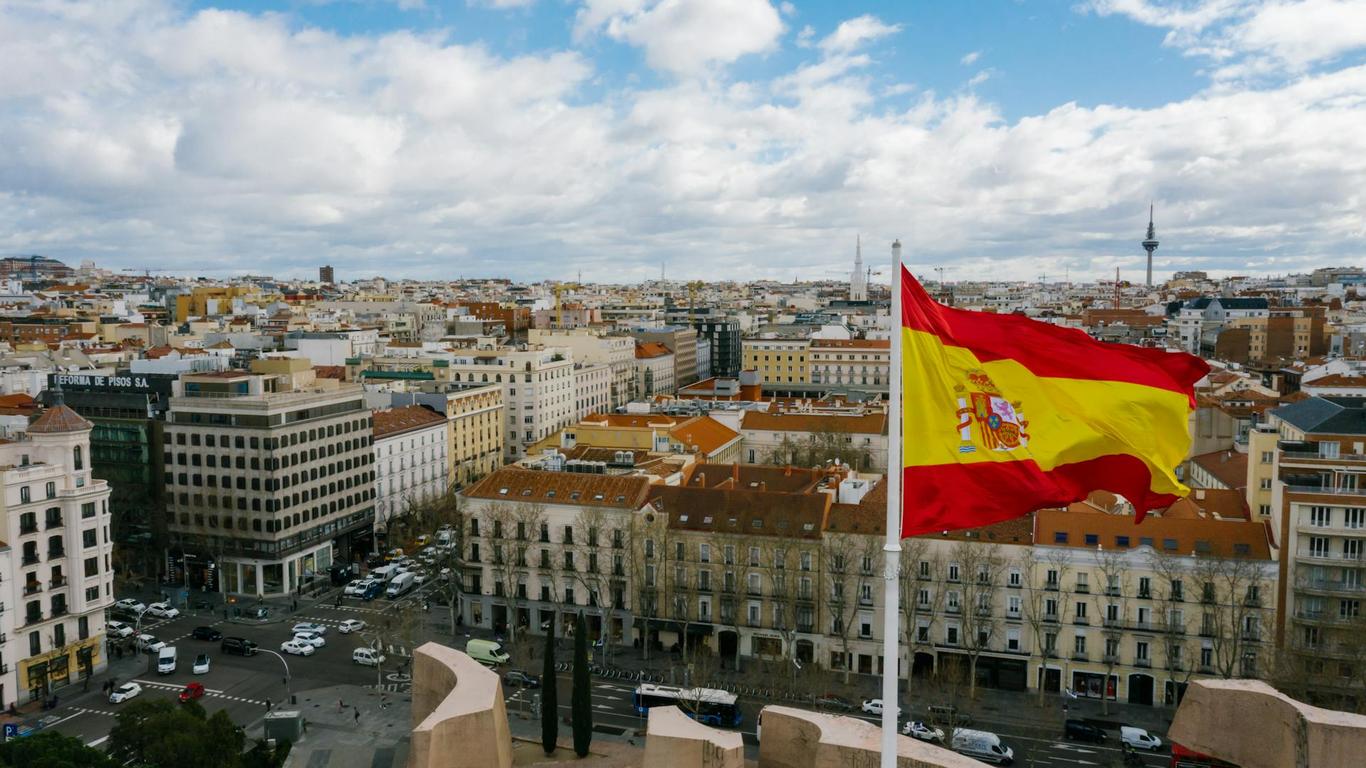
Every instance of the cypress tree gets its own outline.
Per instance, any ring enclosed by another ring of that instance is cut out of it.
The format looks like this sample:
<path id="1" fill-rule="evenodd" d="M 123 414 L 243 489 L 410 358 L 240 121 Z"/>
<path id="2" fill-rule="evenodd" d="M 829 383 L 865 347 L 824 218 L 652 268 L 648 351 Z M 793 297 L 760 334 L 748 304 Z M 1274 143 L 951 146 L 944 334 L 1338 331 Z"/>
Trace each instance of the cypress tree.
<path id="1" fill-rule="evenodd" d="M 555 623 L 552 619 L 546 638 L 542 684 L 541 724 L 542 734 L 542 745 L 547 756 L 554 753 L 558 736 L 558 708 L 557 683 L 555 665 Z"/>
<path id="2" fill-rule="evenodd" d="M 575 629 L 571 708 L 571 715 L 574 750 L 580 758 L 587 756 L 592 735 L 591 684 L 588 666 L 588 653 L 587 632 L 584 616 L 581 611 L 577 618 Z"/>

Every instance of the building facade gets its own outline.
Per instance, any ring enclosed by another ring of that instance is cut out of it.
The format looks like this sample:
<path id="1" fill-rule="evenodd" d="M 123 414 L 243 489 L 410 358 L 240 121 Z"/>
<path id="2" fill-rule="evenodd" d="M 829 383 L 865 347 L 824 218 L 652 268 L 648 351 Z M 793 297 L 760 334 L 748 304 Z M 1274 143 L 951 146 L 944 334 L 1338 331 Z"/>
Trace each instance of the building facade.
<path id="1" fill-rule="evenodd" d="M 812 340 L 809 352 L 809 361 L 811 384 L 820 384 L 868 387 L 881 389 L 890 387 L 890 343 L 885 340 L 821 340 Z"/>
<path id="2" fill-rule="evenodd" d="M 806 339 L 772 339 L 756 338 L 743 341 L 743 368 L 758 372 L 762 383 L 766 385 L 787 384 L 810 384 L 809 358 L 810 341 Z"/>
<path id="3" fill-rule="evenodd" d="M 582 364 L 576 363 L 573 370 L 573 385 L 575 406 L 573 416 L 576 420 L 583 418 L 592 413 L 605 412 L 612 409 L 613 385 L 613 370 L 607 364 Z"/>
<path id="4" fill-rule="evenodd" d="M 448 452 L 449 440 L 447 419 L 444 414 L 420 405 L 410 405 L 373 412 L 372 424 L 375 476 L 375 531 L 377 535 L 386 532 L 392 521 L 408 512 L 410 507 L 434 501 L 444 496 L 450 486 Z"/>
<path id="5" fill-rule="evenodd" d="M 440 382 L 420 385 L 419 391 L 391 393 L 391 401 L 394 406 L 418 404 L 445 413 L 448 425 L 448 476 L 455 489 L 463 488 L 502 466 L 504 423 L 503 387 L 499 384 Z"/>
<path id="6" fill-rule="evenodd" d="M 286 596 L 337 562 L 359 557 L 370 550 L 375 513 L 375 475 L 371 417 L 359 385 L 314 379 L 308 360 L 257 361 L 256 373 L 240 371 L 182 376 L 176 384 L 165 428 L 165 475 L 168 531 L 172 550 L 192 555 L 198 563 L 212 563 L 219 577 L 218 588 L 228 595 Z M 191 572 L 191 585 L 202 584 L 208 574 Z"/>
<path id="7" fill-rule="evenodd" d="M 93 425 L 58 400 L 31 424 L 22 439 L 0 444 L 0 484 L 3 495 L 4 538 L 10 549 L 2 587 L 7 594 L 4 602 L 11 607 L 6 636 L 11 641 L 0 647 L 6 661 L 0 664 L 0 706 L 42 699 L 53 691 L 102 671 L 108 663 L 105 654 L 105 610 L 113 603 L 109 497 L 109 484 L 91 475 L 90 436 Z"/>
<path id="8" fill-rule="evenodd" d="M 449 374 L 452 381 L 460 383 L 497 384 L 503 387 L 504 417 L 504 460 L 513 461 L 525 455 L 531 445 L 573 421 L 576 408 L 574 385 L 574 361 L 568 348 L 531 346 L 526 348 L 498 348 L 466 350 L 454 356 L 449 363 Z"/>
<path id="9" fill-rule="evenodd" d="M 675 364 L 676 356 L 660 342 L 636 343 L 635 359 L 637 378 L 636 391 L 643 400 L 659 395 L 672 395 L 676 390 Z"/>

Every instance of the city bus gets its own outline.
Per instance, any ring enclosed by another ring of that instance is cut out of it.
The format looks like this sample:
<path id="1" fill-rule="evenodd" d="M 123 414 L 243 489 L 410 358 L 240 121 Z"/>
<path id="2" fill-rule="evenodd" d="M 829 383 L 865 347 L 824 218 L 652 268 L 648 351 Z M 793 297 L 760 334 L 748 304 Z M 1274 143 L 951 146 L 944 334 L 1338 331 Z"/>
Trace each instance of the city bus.
<path id="1" fill-rule="evenodd" d="M 670 705 L 679 707 L 685 714 L 701 723 L 722 727 L 737 727 L 743 722 L 736 695 L 719 689 L 699 688 L 685 689 L 673 686 L 642 684 L 636 688 L 632 698 L 633 704 L 638 714 L 646 716 L 650 707 Z"/>

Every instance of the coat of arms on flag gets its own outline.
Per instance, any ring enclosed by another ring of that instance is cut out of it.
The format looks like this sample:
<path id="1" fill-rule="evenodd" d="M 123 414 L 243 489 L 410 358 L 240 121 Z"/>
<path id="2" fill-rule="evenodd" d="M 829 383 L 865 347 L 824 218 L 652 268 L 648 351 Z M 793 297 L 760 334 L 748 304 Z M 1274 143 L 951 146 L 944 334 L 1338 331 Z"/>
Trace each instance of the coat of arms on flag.
<path id="1" fill-rule="evenodd" d="M 974 453 L 979 444 L 991 451 L 1009 451 L 1028 445 L 1027 422 L 1020 410 L 1020 403 L 1011 403 L 1005 399 L 987 374 L 981 371 L 974 371 L 968 375 L 968 381 L 980 391 L 970 391 L 962 385 L 955 387 L 958 393 L 958 426 L 961 442 L 959 453 Z M 977 426 L 978 440 L 973 439 L 973 424 Z"/>

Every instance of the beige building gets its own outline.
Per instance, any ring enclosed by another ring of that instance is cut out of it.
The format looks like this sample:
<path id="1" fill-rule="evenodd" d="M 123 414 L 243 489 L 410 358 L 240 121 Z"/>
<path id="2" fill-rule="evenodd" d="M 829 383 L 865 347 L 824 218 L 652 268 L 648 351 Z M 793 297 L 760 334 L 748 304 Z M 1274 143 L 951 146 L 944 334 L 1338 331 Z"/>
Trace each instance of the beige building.
<path id="1" fill-rule="evenodd" d="M 774 339 L 753 338 L 742 341 L 743 369 L 757 371 L 762 384 L 806 384 L 811 382 L 809 360 L 812 342 L 807 339 Z"/>
<path id="2" fill-rule="evenodd" d="M 0 492 L 3 496 L 4 550 L 0 562 L 5 568 L 0 588 L 10 609 L 0 614 L 0 630 L 9 641 L 0 650 L 0 707 L 37 700 L 105 669 L 105 610 L 113 603 L 109 501 L 110 489 L 106 482 L 91 476 L 90 435 L 94 426 L 58 400 L 56 404 L 42 412 L 21 437 L 0 444 Z"/>
<path id="3" fill-rule="evenodd" d="M 421 405 L 409 405 L 372 412 L 372 424 L 376 495 L 375 508 L 375 530 L 377 534 L 386 532 L 391 520 L 408 513 L 410 506 L 434 501 L 444 495 L 449 488 L 448 433 L 448 420 L 445 414 Z"/>
<path id="4" fill-rule="evenodd" d="M 503 387 L 499 384 L 444 382 L 419 384 L 416 390 L 391 393 L 392 405 L 419 404 L 446 414 L 448 441 L 448 477 L 453 487 L 462 488 L 502 466 L 504 425 Z"/>
<path id="5" fill-rule="evenodd" d="M 573 370 L 574 411 L 573 417 L 578 419 L 597 412 L 606 412 L 612 410 L 613 374 L 612 369 L 606 364 L 586 364 L 576 363 Z"/>
<path id="6" fill-rule="evenodd" d="M 865 387 L 884 388 L 890 386 L 890 343 L 885 340 L 824 340 L 812 340 L 808 355 L 811 383 Z"/>
<path id="7" fill-rule="evenodd" d="M 676 355 L 660 342 L 645 342 L 636 344 L 634 353 L 637 379 L 636 391 L 641 399 L 648 399 L 658 395 L 672 395 L 676 390 L 676 380 L 675 371 Z"/>
<path id="8" fill-rule="evenodd" d="M 611 371 L 610 409 L 614 409 L 622 406 L 636 398 L 635 339 L 625 335 L 610 335 L 591 328 L 559 330 L 532 329 L 528 331 L 528 342 L 551 347 L 565 347 L 571 349 L 575 362 L 607 365 Z"/>
<path id="9" fill-rule="evenodd" d="M 174 386 L 165 428 L 167 525 L 172 547 L 216 564 L 221 590 L 229 595 L 286 596 L 337 562 L 370 549 L 375 497 L 371 418 L 360 386 L 329 379 L 315 379 L 309 360 L 293 358 L 255 362 L 252 370 L 182 375 Z"/>
<path id="10" fill-rule="evenodd" d="M 513 461 L 524 456 L 531 445 L 573 422 L 577 407 L 577 400 L 574 388 L 574 364 L 570 350 L 562 347 L 529 346 L 525 348 L 500 347 L 462 350 L 449 361 L 450 380 L 455 382 L 502 385 L 505 421 L 503 441 L 505 461 Z"/>
<path id="11" fill-rule="evenodd" d="M 794 463 L 808 466 L 837 458 L 860 471 L 885 472 L 887 463 L 887 417 L 883 411 L 846 408 L 823 412 L 798 410 L 745 411 L 741 418 L 744 460 L 750 463 Z"/>

